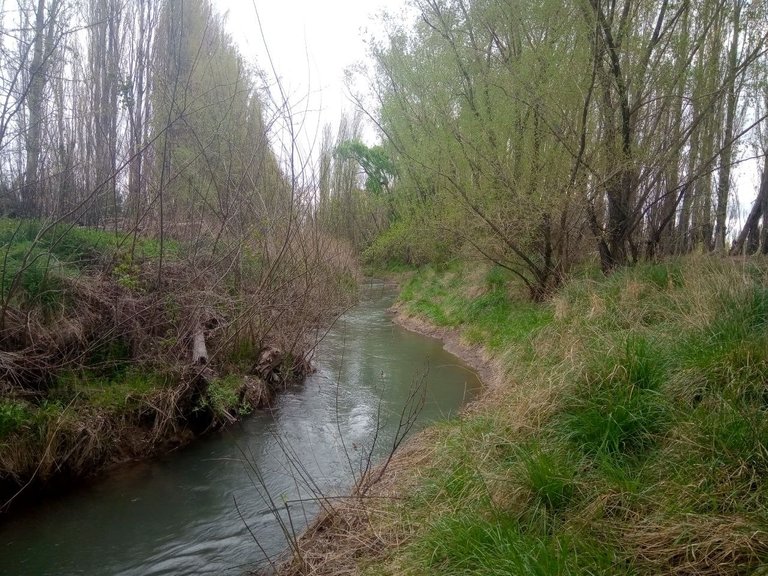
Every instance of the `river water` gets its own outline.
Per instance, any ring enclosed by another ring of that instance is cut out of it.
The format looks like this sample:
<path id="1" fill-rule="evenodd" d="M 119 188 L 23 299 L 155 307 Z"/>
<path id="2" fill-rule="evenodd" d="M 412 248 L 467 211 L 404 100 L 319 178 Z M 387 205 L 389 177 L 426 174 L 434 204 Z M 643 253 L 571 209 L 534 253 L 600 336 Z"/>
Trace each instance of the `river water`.
<path id="1" fill-rule="evenodd" d="M 220 434 L 214 434 L 162 458 L 126 466 L 63 497 L 47 501 L 0 523 L 0 575 L 69 575 L 142 576 L 210 574 L 234 575 L 267 564 L 266 558 L 278 556 L 287 546 L 281 525 L 299 532 L 317 511 L 315 495 L 345 495 L 376 438 L 372 453 L 380 459 L 390 446 L 404 406 L 421 385 L 427 394 L 416 428 L 451 415 L 480 388 L 477 376 L 455 357 L 444 351 L 439 341 L 412 333 L 393 324 L 387 310 L 396 297 L 395 287 L 373 281 L 363 288 L 360 304 L 340 318 L 317 347 L 314 360 L 317 371 L 302 384 L 290 389 L 275 401 L 272 412 L 260 412 Z"/>

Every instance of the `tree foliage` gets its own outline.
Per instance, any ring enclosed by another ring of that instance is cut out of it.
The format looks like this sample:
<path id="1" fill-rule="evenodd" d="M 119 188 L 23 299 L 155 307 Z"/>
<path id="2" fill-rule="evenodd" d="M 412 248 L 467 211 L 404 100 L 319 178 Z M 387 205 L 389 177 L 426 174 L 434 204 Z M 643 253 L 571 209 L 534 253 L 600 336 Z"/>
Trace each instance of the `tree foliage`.
<path id="1" fill-rule="evenodd" d="M 604 271 L 648 258 L 696 250 L 722 250 L 734 231 L 728 221 L 734 205 L 733 167 L 765 121 L 764 109 L 754 104 L 764 83 L 768 33 L 766 3 L 737 0 L 676 1 L 666 0 L 557 0 L 509 2 L 505 0 L 415 0 L 413 22 L 390 21 L 388 38 L 373 46 L 372 94 L 379 107 L 376 119 L 399 178 L 394 191 L 400 219 L 394 220 L 404 239 L 425 237 L 414 229 L 432 228 L 432 242 L 443 245 L 450 238 L 449 255 L 468 247 L 519 275 L 537 299 L 556 287 L 572 265 L 596 254 Z M 392 238 L 390 231 L 379 242 Z"/>
<path id="2" fill-rule="evenodd" d="M 335 151 L 335 155 L 342 160 L 355 160 L 366 175 L 365 188 L 369 193 L 380 194 L 390 191 L 390 186 L 395 176 L 396 172 L 394 165 L 386 153 L 383 147 L 379 146 L 368 147 L 358 139 L 353 139 L 341 143 Z"/>

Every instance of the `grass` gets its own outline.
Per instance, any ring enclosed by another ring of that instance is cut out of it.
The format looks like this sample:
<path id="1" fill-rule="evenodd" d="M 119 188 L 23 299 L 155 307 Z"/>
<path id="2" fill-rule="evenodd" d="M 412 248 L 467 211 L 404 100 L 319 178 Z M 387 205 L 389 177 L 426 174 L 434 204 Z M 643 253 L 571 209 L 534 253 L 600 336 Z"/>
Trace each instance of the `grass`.
<path id="1" fill-rule="evenodd" d="M 531 492 L 535 501 L 553 513 L 564 511 L 571 502 L 576 491 L 579 470 L 574 455 L 556 444 L 543 447 L 535 443 L 534 445 L 522 445 L 519 450 L 519 460 L 522 465 L 522 472 L 519 479 L 522 485 L 528 488 Z"/>
<path id="2" fill-rule="evenodd" d="M 175 384 L 176 380 L 171 374 L 166 374 L 156 371 L 133 369 L 128 369 L 112 372 L 108 377 L 102 373 L 93 371 L 83 372 L 65 372 L 59 376 L 57 388 L 53 392 L 53 396 L 58 396 L 65 400 L 75 397 L 81 402 L 104 410 L 116 412 L 138 407 L 152 395 L 159 390 L 165 389 Z"/>
<path id="3" fill-rule="evenodd" d="M 156 240 L 107 231 L 62 224 L 47 227 L 42 221 L 0 218 L 0 295 L 4 300 L 12 300 L 29 309 L 39 306 L 49 311 L 71 304 L 73 296 L 67 281 L 85 272 L 105 271 L 111 273 L 120 285 L 131 290 L 138 290 L 142 287 L 138 281 L 138 262 L 156 259 L 160 252 L 160 243 Z M 175 242 L 168 240 L 163 248 L 167 256 L 173 257 L 179 252 L 179 245 Z"/>
<path id="4" fill-rule="evenodd" d="M 356 560 L 371 574 L 672 574 L 735 575 L 755 573 L 768 563 L 768 264 L 760 259 L 743 263 L 702 257 L 626 269 L 606 278 L 592 276 L 571 280 L 548 304 L 532 305 L 521 299 L 503 270 L 456 262 L 440 269 L 424 267 L 406 283 L 400 296 L 406 312 L 461 331 L 465 339 L 483 345 L 507 368 L 508 384 L 492 392 L 464 418 L 437 427 L 426 462 L 408 473 L 418 479 L 410 495 L 373 514 L 372 538 L 397 545 L 379 547 L 374 559 Z"/>
<path id="5" fill-rule="evenodd" d="M 439 326 L 462 327 L 465 338 L 473 343 L 482 343 L 492 350 L 499 351 L 514 343 L 525 341 L 538 328 L 547 324 L 552 317 L 549 309 L 528 302 L 523 296 L 512 298 L 509 292 L 510 279 L 507 272 L 498 267 L 490 268 L 482 279 L 475 285 L 467 287 L 463 279 L 470 273 L 457 262 L 443 267 L 426 267 L 408 281 L 403 288 L 400 298 L 405 304 L 409 313 L 421 316 Z"/>
<path id="6" fill-rule="evenodd" d="M 27 404 L 16 400 L 11 400 L 5 399 L 0 402 L 0 440 L 23 427 L 30 419 L 30 412 Z"/>
<path id="7" fill-rule="evenodd" d="M 211 408 L 215 417 L 221 417 L 226 418 L 226 414 L 239 413 L 243 415 L 249 414 L 252 408 L 240 400 L 240 390 L 243 384 L 243 380 L 242 376 L 236 375 L 230 375 L 225 377 L 216 379 L 209 383 L 205 400 L 203 401 L 203 405 Z"/>

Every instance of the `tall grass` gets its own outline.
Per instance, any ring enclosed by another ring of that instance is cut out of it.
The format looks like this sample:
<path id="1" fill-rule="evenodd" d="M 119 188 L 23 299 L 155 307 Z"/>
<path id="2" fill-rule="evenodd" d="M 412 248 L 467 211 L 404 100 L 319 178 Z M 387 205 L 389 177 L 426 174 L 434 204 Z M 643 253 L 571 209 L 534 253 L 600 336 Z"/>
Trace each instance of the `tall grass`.
<path id="1" fill-rule="evenodd" d="M 502 271 L 455 264 L 443 270 L 425 269 L 412 278 L 401 294 L 406 310 L 439 324 L 457 327 L 469 341 L 479 342 L 505 362 L 509 377 L 504 389 L 493 391 L 468 419 L 443 425 L 429 462 L 415 472 L 421 479 L 411 497 L 389 509 L 399 520 L 404 545 L 384 550 L 369 573 L 440 574 L 750 574 L 768 563 L 768 263 L 694 258 L 620 271 L 607 278 L 572 279 L 547 305 L 533 306 L 518 299 L 512 283 Z"/>

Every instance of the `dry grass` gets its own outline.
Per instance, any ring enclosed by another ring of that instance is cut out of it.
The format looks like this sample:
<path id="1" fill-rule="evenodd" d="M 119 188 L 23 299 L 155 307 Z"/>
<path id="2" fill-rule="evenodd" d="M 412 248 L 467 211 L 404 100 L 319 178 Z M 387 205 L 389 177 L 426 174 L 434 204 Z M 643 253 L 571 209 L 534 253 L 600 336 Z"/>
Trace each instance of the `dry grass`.
<path id="1" fill-rule="evenodd" d="M 442 432 L 432 427 L 421 432 L 409 440 L 394 456 L 385 473 L 379 477 L 378 470 L 373 470 L 369 476 L 380 478 L 364 496 L 330 501 L 323 505 L 324 510 L 297 540 L 298 554 L 295 550 L 288 559 L 280 565 L 278 573 L 285 576 L 334 576 L 359 574 L 361 561 L 370 566 L 386 556 L 390 551 L 406 544 L 409 538 L 408 530 L 398 510 L 399 505 L 422 480 L 422 473 L 432 465 Z"/>
<path id="2" fill-rule="evenodd" d="M 749 572 L 760 566 L 768 553 L 768 531 L 754 530 L 754 525 L 738 517 L 688 515 L 673 519 L 665 518 L 657 521 L 647 518 L 639 519 L 634 525 L 618 524 L 614 528 L 621 536 L 626 547 L 634 552 L 637 560 L 648 573 L 677 575 L 722 576 Z"/>

